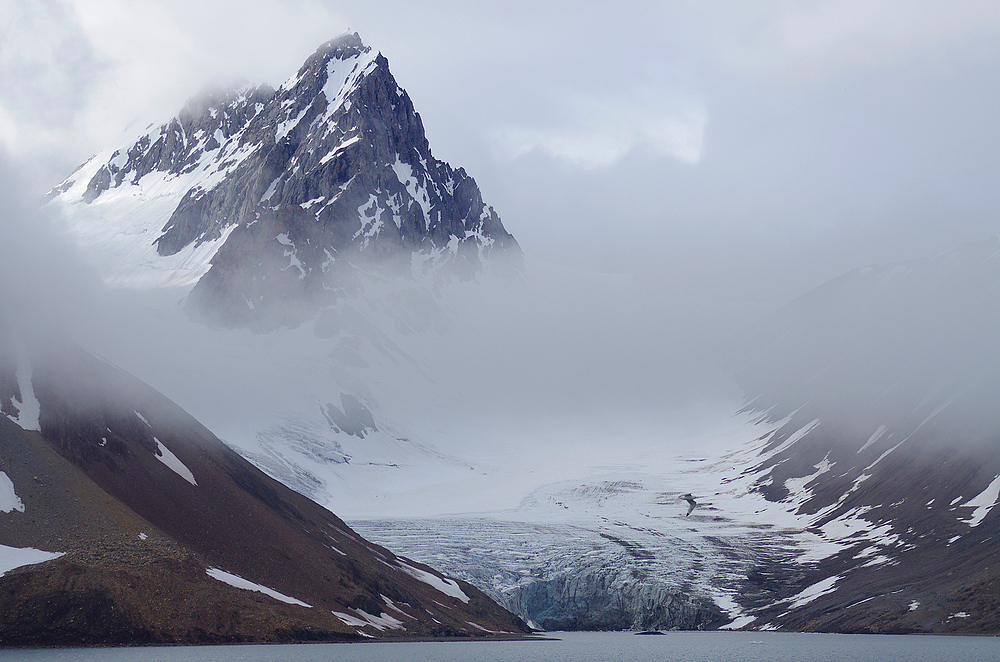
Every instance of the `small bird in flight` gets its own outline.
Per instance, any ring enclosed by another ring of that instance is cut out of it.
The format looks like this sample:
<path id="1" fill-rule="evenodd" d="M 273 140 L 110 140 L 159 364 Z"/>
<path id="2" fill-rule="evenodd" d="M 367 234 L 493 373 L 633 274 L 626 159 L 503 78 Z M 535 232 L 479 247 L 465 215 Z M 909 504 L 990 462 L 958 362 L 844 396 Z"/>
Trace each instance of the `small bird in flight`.
<path id="1" fill-rule="evenodd" d="M 685 516 L 689 516 L 694 509 L 698 505 L 694 498 L 692 494 L 687 493 L 679 497 L 688 502 L 689 505 L 688 510 Z"/>

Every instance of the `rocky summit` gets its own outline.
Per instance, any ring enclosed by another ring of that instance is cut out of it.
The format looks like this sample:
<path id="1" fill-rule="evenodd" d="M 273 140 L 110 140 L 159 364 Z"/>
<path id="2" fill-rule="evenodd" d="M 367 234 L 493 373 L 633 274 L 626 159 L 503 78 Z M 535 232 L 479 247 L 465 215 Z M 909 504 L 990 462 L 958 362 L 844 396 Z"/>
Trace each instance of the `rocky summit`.
<path id="1" fill-rule="evenodd" d="M 433 157 L 420 118 L 406 92 L 396 84 L 385 57 L 364 45 L 357 34 L 346 34 L 323 45 L 276 91 L 265 85 L 206 92 L 189 102 L 175 119 L 148 130 L 128 145 L 96 155 L 50 193 L 69 220 L 71 231 L 109 283 L 140 288 L 195 284 L 188 300 L 189 312 L 215 325 L 266 328 L 294 324 L 355 286 L 358 272 L 393 276 L 471 279 L 482 273 L 519 269 L 520 249 L 470 175 Z"/>

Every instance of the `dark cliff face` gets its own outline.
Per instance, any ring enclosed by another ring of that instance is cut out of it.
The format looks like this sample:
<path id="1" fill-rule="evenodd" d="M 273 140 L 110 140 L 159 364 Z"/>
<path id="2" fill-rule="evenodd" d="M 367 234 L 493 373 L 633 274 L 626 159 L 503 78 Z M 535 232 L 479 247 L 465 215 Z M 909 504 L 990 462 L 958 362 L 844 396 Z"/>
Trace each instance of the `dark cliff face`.
<path id="1" fill-rule="evenodd" d="M 873 267 L 854 271 L 802 297 L 767 320 L 746 349 L 738 373 L 752 408 L 780 426 L 762 448 L 755 489 L 772 501 L 793 504 L 815 533 L 841 541 L 841 551 L 811 567 L 791 589 L 793 593 L 826 579 L 836 578 L 829 592 L 792 611 L 787 601 L 760 612 L 758 624 L 769 620 L 784 628 L 868 632 L 1000 632 L 997 551 L 1000 510 L 995 507 L 1000 470 L 1000 418 L 995 407 L 1000 395 L 1000 355 L 993 336 L 1000 320 L 995 294 L 1000 283 L 999 241 L 994 239 L 927 259 L 883 268 Z"/>
<path id="2" fill-rule="evenodd" d="M 10 482 L 22 507 L 0 512 L 0 545 L 35 548 L 63 554 L 59 558 L 14 570 L 0 577 L 0 645 L 336 640 L 357 639 L 364 636 L 483 636 L 487 631 L 525 632 L 525 625 L 469 585 L 448 580 L 430 568 L 402 558 L 361 538 L 332 513 L 260 472 L 174 404 L 138 380 L 75 347 L 34 338 L 2 353 L 16 356 L 23 370 L 9 376 L 9 360 L 0 366 L 3 379 L 20 385 L 19 401 L 29 391 L 39 404 L 38 431 L 25 430 L 14 415 L 0 416 L 0 470 Z M 242 578 L 285 597 L 238 588 L 218 579 L 219 573 Z"/>
<path id="3" fill-rule="evenodd" d="M 263 86 L 205 95 L 189 103 L 176 119 L 142 137 L 94 174 L 83 197 L 89 203 L 104 192 L 156 172 L 176 177 L 200 175 L 179 201 L 154 243 L 161 257 L 228 235 L 212 261 L 211 271 L 193 288 L 189 309 L 214 325 L 267 327 L 295 322 L 292 301 L 309 311 L 331 300 L 358 269 L 409 276 L 433 273 L 468 279 L 483 271 L 519 269 L 520 249 L 468 174 L 432 157 L 419 115 L 390 72 L 388 62 L 354 35 L 345 35 L 321 46 L 277 92 Z"/>

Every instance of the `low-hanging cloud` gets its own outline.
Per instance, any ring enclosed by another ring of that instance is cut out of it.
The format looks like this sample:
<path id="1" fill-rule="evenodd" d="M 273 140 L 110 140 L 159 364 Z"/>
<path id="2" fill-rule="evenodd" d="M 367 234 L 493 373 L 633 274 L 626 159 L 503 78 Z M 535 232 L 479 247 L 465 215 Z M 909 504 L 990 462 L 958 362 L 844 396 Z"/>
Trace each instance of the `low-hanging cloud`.
<path id="1" fill-rule="evenodd" d="M 105 306 L 104 292 L 97 274 L 79 260 L 75 249 L 58 230 L 58 218 L 40 208 L 40 201 L 27 194 L 20 161 L 12 159 L 0 147 L 0 320 L 15 329 L 20 342 L 46 343 L 56 339 L 75 337 L 85 330 L 107 329 L 100 310 Z"/>
<path id="2" fill-rule="evenodd" d="M 661 104 L 649 102 L 631 103 L 624 100 L 590 99 L 577 102 L 571 110 L 566 110 L 567 119 L 547 126 L 501 128 L 494 130 L 491 137 L 499 152 L 508 158 L 514 159 L 536 151 L 565 164 L 585 168 L 600 168 L 612 166 L 633 151 L 644 150 L 657 157 L 669 157 L 688 164 L 698 163 L 702 156 L 705 130 L 708 120 L 706 110 L 692 103 L 673 110 L 678 104 Z"/>
<path id="3" fill-rule="evenodd" d="M 316 45 L 345 30 L 348 24 L 323 0 L 263 0 L 250 6 L 233 0 L 218 0 L 211 2 L 144 0 L 47 0 L 43 2 L 0 1 L 0 146 L 24 161 L 23 166 L 36 181 L 27 181 L 40 193 L 52 186 L 90 155 L 151 122 L 161 122 L 177 111 L 192 94 L 213 82 L 242 78 L 252 73 L 257 81 L 278 85 L 288 73 L 289 62 L 300 62 Z"/>
<path id="4" fill-rule="evenodd" d="M 655 270 L 664 280 L 691 291 L 715 282 L 722 297 L 737 298 L 763 281 L 761 298 L 792 295 L 861 263 L 896 260 L 976 236 L 995 221 L 997 168 L 991 96 L 982 90 L 996 57 L 963 48 L 963 38 L 997 30 L 992 3 L 826 3 L 823 9 L 800 3 L 770 3 L 765 5 L 656 3 L 575 14 L 567 31 L 567 7 L 548 7 L 530 26 L 510 8 L 451 11 L 416 9 L 388 13 L 347 1 L 341 5 L 382 31 L 361 35 L 384 52 L 428 123 L 428 139 L 445 159 L 468 169 L 532 258 L 565 250 L 564 263 L 598 269 Z M 114 3 L 54 1 L 40 7 L 69 8 L 35 60 L 53 68 L 38 80 L 40 95 L 31 96 L 31 87 L 0 86 L 0 131 L 19 140 L 68 141 L 59 158 L 73 159 L 49 187 L 92 152 L 115 141 L 92 136 L 119 130 L 157 90 L 169 86 L 176 103 L 161 105 L 158 120 L 168 118 L 203 81 L 194 78 L 192 62 L 260 81 L 281 82 L 316 45 L 346 28 L 328 2 L 259 2 L 250 9 L 232 1 Z M 624 348 L 630 343 L 656 352 L 658 333 L 672 352 L 681 336 L 697 347 L 698 325 L 673 328 L 667 301 L 640 298 L 627 310 L 610 313 L 580 289 L 577 303 L 546 319 L 567 337 L 580 338 L 566 319 L 578 319 L 592 337 L 578 346 L 584 354 L 614 347 L 601 371 L 644 365 Z M 524 329 L 522 354 L 538 356 L 523 367 L 546 393 L 562 370 L 574 388 L 562 392 L 562 402 L 599 402 L 601 387 L 636 402 L 656 390 L 639 380 L 627 389 L 581 383 L 586 371 L 557 335 L 533 335 Z M 532 393 L 516 386 L 522 352 L 511 352 L 491 390 Z M 632 329 L 651 309 L 661 315 L 638 342 Z M 905 64 L 914 54 L 940 64 L 928 72 Z M 3 72 L 32 53 L 9 48 Z M 48 121 L 33 122 L 30 109 L 53 104 Z M 80 66 L 59 56 L 58 42 L 82 56 Z M 675 378 L 665 362 L 658 370 L 666 381 Z M 16 44 L 45 32 L 22 31 Z M 464 12 L 477 16 L 471 25 L 455 18 Z M 81 86 L 60 91 L 67 80 Z M 178 94 L 178 77 L 189 76 Z"/>
<path id="5" fill-rule="evenodd" d="M 95 101 L 102 77 L 107 73 L 109 64 L 95 49 L 82 29 L 72 8 L 63 2 L 32 3 L 5 1 L 0 3 L 0 147 L 19 156 L 32 156 L 30 162 L 21 165 L 35 171 L 67 167 L 56 154 L 74 140 L 71 135 L 84 131 L 80 111 Z"/>
<path id="6" fill-rule="evenodd" d="M 754 408 L 778 420 L 790 415 L 820 419 L 827 428 L 839 430 L 847 442 L 862 440 L 881 426 L 912 433 L 919 429 L 939 443 L 972 444 L 994 439 L 1000 427 L 996 404 L 1000 386 L 1000 356 L 994 336 L 1000 317 L 995 301 L 1000 286 L 1000 238 L 995 237 L 935 256 L 900 264 L 856 269 L 806 294 L 763 321 L 749 337 L 738 365 L 739 378 Z"/>

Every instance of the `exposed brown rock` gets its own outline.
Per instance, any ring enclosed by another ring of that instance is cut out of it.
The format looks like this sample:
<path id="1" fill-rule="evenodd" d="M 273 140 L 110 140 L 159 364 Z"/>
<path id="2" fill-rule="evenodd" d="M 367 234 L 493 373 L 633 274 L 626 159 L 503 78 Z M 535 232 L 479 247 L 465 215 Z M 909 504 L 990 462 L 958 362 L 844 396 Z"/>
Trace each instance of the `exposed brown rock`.
<path id="1" fill-rule="evenodd" d="M 481 637 L 500 632 L 524 634 L 527 626 L 468 584 L 448 581 L 434 571 L 363 540 L 332 513 L 260 472 L 170 401 L 122 371 L 73 347 L 47 342 L 44 353 L 32 353 L 33 389 L 41 404 L 41 433 L 26 430 L 0 415 L 0 470 L 8 474 L 25 509 L 0 514 L 0 544 L 63 553 L 58 559 L 13 570 L 0 578 L 0 645 L 58 645 L 343 640 L 373 637 Z M 235 588 L 206 574 L 215 567 L 311 606 L 290 604 L 256 591 Z M 162 460 L 169 452 L 183 465 L 180 473 Z M 357 620 L 348 625 L 333 612 L 345 614 Z M 186 468 L 196 484 L 181 475 Z"/>

